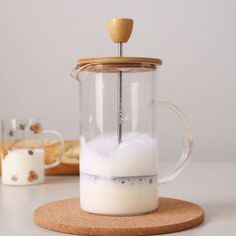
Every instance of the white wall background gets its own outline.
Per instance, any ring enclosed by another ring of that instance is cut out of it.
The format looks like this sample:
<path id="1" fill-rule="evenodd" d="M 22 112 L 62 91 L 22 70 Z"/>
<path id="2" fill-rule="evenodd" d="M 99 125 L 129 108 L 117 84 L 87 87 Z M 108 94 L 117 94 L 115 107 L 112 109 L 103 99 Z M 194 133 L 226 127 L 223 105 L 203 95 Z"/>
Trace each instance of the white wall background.
<path id="1" fill-rule="evenodd" d="M 236 81 L 235 65 L 236 49 L 236 2 L 232 0 L 151 0 L 144 1 L 132 0 L 121 0 L 117 1 L 107 0 L 94 1 L 90 0 L 0 0 L 0 117 L 43 117 L 47 127 L 59 130 L 67 138 L 77 138 L 78 118 L 78 95 L 77 82 L 70 78 L 70 71 L 78 58 L 98 56 L 114 56 L 117 52 L 116 48 L 111 42 L 106 29 L 107 19 L 114 17 L 129 17 L 135 20 L 134 32 L 129 42 L 125 47 L 125 54 L 131 56 L 160 57 L 164 63 L 161 69 L 159 87 L 159 98 L 175 102 L 187 113 L 193 129 L 195 143 L 193 159 L 198 160 L 236 160 Z M 161 154 L 163 159 L 177 159 L 180 146 L 178 130 L 174 121 L 166 112 L 160 112 L 160 124 Z"/>

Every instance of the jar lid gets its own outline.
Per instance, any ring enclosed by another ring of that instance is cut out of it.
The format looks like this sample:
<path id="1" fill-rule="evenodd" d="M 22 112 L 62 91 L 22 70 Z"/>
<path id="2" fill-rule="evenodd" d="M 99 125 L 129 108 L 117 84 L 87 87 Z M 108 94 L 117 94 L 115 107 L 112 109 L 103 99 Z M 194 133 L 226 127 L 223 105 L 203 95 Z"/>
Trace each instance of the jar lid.
<path id="1" fill-rule="evenodd" d="M 161 59 L 156 58 L 134 57 L 104 57 L 100 58 L 87 58 L 79 59 L 77 62 L 77 67 L 82 69 L 82 67 L 84 67 L 83 71 L 98 72 L 115 72 L 119 71 L 132 72 L 141 72 L 154 70 L 156 69 L 156 65 L 161 65 L 162 63 Z"/>
<path id="2" fill-rule="evenodd" d="M 160 65 L 162 64 L 162 60 L 157 58 L 136 57 L 102 57 L 100 58 L 86 58 L 80 59 L 77 61 L 77 65 L 80 67 L 85 65 L 88 64 L 112 64 L 116 63 L 121 64 L 130 64 L 141 63 L 146 64 L 144 63 L 151 64 L 156 65 L 156 64 Z"/>

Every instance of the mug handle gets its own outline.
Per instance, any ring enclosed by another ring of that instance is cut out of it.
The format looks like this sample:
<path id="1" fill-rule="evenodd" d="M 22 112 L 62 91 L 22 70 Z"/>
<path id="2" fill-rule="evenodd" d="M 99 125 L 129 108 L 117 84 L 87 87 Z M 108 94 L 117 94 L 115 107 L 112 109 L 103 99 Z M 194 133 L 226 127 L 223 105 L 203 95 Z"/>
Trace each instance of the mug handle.
<path id="1" fill-rule="evenodd" d="M 183 144 L 183 148 L 182 153 L 180 158 L 171 171 L 164 176 L 163 176 L 158 179 L 158 183 L 159 185 L 167 183 L 175 179 L 183 170 L 189 161 L 190 161 L 192 153 L 193 141 L 191 128 L 186 116 L 183 111 L 174 104 L 164 101 L 158 101 L 157 104 L 159 106 L 164 107 L 168 109 L 175 115 L 179 122 L 182 128 L 183 136 L 184 137 Z"/>
<path id="2" fill-rule="evenodd" d="M 52 130 L 43 130 L 42 133 L 45 134 L 53 134 L 59 138 L 61 146 L 61 150 L 60 154 L 54 162 L 49 164 L 45 164 L 45 169 L 47 169 L 55 167 L 60 164 L 62 156 L 63 156 L 64 150 L 64 140 L 62 136 L 58 131 Z"/>

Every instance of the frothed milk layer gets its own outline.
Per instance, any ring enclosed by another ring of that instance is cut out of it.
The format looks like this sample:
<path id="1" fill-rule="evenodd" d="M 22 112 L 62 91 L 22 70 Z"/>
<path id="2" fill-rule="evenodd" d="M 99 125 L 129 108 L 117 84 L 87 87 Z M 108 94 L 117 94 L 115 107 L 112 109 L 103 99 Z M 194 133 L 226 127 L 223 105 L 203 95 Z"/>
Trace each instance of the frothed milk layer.
<path id="1" fill-rule="evenodd" d="M 147 134 L 143 134 L 132 132 L 124 135 L 122 142 L 119 146 L 117 143 L 117 136 L 114 134 L 100 136 L 91 141 L 86 143 L 84 137 L 81 137 L 80 166 L 80 171 L 87 174 L 102 176 L 134 176 L 157 175 L 157 147 L 156 140 Z"/>
<path id="2" fill-rule="evenodd" d="M 25 149 L 17 149 L 13 150 L 8 150 L 8 153 L 2 161 L 2 180 L 3 184 L 16 185 L 27 185 L 36 184 L 44 182 L 44 149 L 31 149 L 33 150 Z"/>

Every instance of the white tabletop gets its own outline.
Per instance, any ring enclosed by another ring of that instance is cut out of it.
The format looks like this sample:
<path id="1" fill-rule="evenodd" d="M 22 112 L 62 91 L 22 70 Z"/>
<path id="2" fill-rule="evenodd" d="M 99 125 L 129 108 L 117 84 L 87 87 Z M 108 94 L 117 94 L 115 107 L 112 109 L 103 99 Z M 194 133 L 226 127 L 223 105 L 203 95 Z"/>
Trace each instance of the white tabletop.
<path id="1" fill-rule="evenodd" d="M 191 201 L 200 205 L 204 208 L 206 217 L 204 224 L 195 228 L 168 235 L 174 235 L 185 236 L 189 235 L 193 236 L 197 235 L 205 236 L 212 235 L 216 236 L 220 235 L 231 236 L 236 236 L 236 162 L 192 162 L 180 176 L 173 182 L 160 187 L 160 192 L 162 196 L 177 198 Z M 46 230 L 37 226 L 33 223 L 32 216 L 34 209 L 41 205 L 51 201 L 67 198 L 79 197 L 79 177 L 47 177 L 45 184 L 26 187 L 21 187 L 5 186 L 1 185 L 0 190 L 1 197 L 0 202 L 0 236 L 15 236 L 19 235 L 30 236 L 62 236 L 67 234 L 58 233 Z"/>

